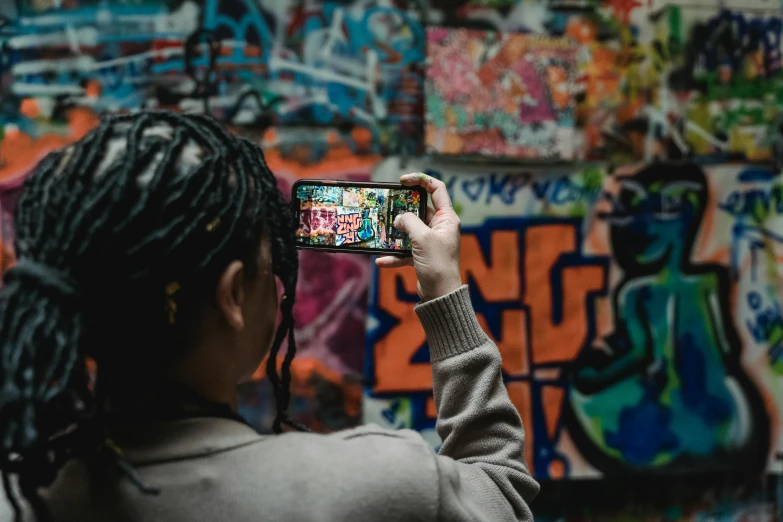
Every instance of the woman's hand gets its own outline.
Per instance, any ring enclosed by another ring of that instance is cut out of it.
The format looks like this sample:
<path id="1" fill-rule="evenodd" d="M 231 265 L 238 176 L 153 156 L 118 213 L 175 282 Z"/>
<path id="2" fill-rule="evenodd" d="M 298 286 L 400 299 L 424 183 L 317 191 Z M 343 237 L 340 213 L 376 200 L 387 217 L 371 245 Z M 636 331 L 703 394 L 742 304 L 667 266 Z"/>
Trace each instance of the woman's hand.
<path id="1" fill-rule="evenodd" d="M 412 246 L 412 258 L 403 258 L 388 256 L 377 259 L 375 264 L 382 268 L 392 268 L 413 265 L 418 279 L 417 289 L 420 299 L 425 302 L 438 298 L 459 289 L 462 285 L 459 263 L 460 235 L 460 220 L 454 210 L 445 184 L 441 181 L 422 173 L 402 175 L 401 184 L 408 186 L 423 186 L 429 194 L 435 210 L 427 209 L 426 224 L 415 213 L 407 213 L 397 216 L 393 226 L 410 237 Z"/>

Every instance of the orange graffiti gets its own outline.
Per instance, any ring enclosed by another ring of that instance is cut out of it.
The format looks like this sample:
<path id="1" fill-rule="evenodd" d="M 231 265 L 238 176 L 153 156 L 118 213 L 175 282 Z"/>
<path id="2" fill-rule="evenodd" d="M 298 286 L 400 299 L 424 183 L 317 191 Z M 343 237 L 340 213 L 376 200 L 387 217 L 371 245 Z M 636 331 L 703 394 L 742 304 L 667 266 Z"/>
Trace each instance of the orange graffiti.
<path id="1" fill-rule="evenodd" d="M 381 308 L 400 322 L 388 334 L 375 345 L 376 383 L 374 391 L 379 392 L 408 391 L 430 390 L 433 384 L 429 364 L 411 364 L 410 360 L 426 339 L 423 329 L 414 311 L 415 304 L 398 300 L 396 294 L 397 278 L 401 278 L 408 293 L 416 293 L 416 278 L 412 267 L 393 271 L 385 270 L 378 272 L 378 292 Z M 472 281 L 484 298 L 489 301 L 507 301 L 519 299 L 520 287 L 518 232 L 513 231 L 495 231 L 492 235 L 489 264 L 483 257 L 476 236 L 472 234 L 462 234 L 461 261 L 462 281 Z M 504 369 L 511 374 L 520 374 L 526 370 L 527 358 L 524 331 L 525 325 L 523 311 L 505 311 L 501 338 L 495 340 L 507 359 Z M 478 316 L 485 332 L 489 333 L 484 317 Z"/>
<path id="2" fill-rule="evenodd" d="M 570 17 L 566 26 L 565 37 L 572 39 L 583 45 L 597 41 L 598 28 L 596 23 L 589 19 L 577 16 Z"/>
<path id="3" fill-rule="evenodd" d="M 432 388 L 432 377 L 430 364 L 411 364 L 411 359 L 426 340 L 424 331 L 414 311 L 415 303 L 398 300 L 396 293 L 397 281 L 400 280 L 406 292 L 415 294 L 417 285 L 416 274 L 411 266 L 400 269 L 378 271 L 378 288 L 379 304 L 381 308 L 399 322 L 389 333 L 376 343 L 374 348 L 376 375 L 374 391 L 378 393 L 393 392 L 406 392 L 428 390 Z"/>
<path id="4" fill-rule="evenodd" d="M 558 109 L 563 109 L 569 106 L 571 102 L 571 93 L 568 88 L 568 73 L 563 67 L 557 66 L 548 67 L 546 72 L 547 80 L 552 98 L 553 103 Z"/>
<path id="5" fill-rule="evenodd" d="M 333 178 L 352 171 L 361 172 L 367 172 L 377 165 L 382 158 L 378 155 L 373 154 L 361 155 L 354 152 L 338 134 L 327 134 L 327 141 L 331 141 L 326 155 L 314 162 L 311 153 L 311 145 L 306 143 L 290 146 L 291 153 L 284 155 L 279 145 L 284 139 L 278 135 L 279 131 L 269 130 L 260 140 L 268 166 L 274 173 L 287 172 L 298 178 Z M 366 144 L 366 135 L 361 132 L 355 132 L 352 137 L 359 140 L 358 146 L 361 150 Z"/>
<path id="6" fill-rule="evenodd" d="M 366 153 L 370 151 L 373 137 L 372 132 L 368 129 L 360 127 L 356 127 L 351 131 L 351 135 L 352 139 L 360 151 Z"/>
<path id="7" fill-rule="evenodd" d="M 577 226 L 571 223 L 533 225 L 523 230 L 497 230 L 492 232 L 490 248 L 485 259 L 475 234 L 463 232 L 461 258 L 462 278 L 487 303 L 519 303 L 523 308 L 500 311 L 500 332 L 491 332 L 483 310 L 479 307 L 476 312 L 479 325 L 498 347 L 502 357 L 503 372 L 508 377 L 507 390 L 527 429 L 526 459 L 532 459 L 533 435 L 530 380 L 555 381 L 561 377 L 558 369 L 534 369 L 533 365 L 573 360 L 589 340 L 589 311 L 595 308 L 607 284 L 606 265 L 575 257 L 581 252 Z M 398 322 L 374 346 L 375 371 L 373 393 L 425 392 L 432 389 L 431 366 L 425 363 L 411 363 L 413 357 L 427 339 L 414 311 L 415 303 L 397 296 L 399 284 L 409 295 L 416 291 L 416 276 L 411 268 L 378 272 L 377 298 L 380 309 Z M 540 389 L 544 428 L 550 439 L 555 436 L 565 395 L 564 390 L 556 386 L 543 385 Z M 434 400 L 427 399 L 424 412 L 432 419 L 437 414 Z M 565 471 L 561 464 L 554 463 L 551 472 L 557 477 Z"/>
<path id="8" fill-rule="evenodd" d="M 529 468 L 533 461 L 534 435 L 532 416 L 532 400 L 530 386 L 530 382 L 520 381 L 506 383 L 507 391 L 512 403 L 520 414 L 525 430 L 525 459 Z"/>
<path id="9" fill-rule="evenodd" d="M 338 215 L 338 227 L 337 231 L 338 239 L 338 244 L 350 244 L 359 242 L 358 232 L 362 222 L 361 214 L 355 213 L 353 214 Z"/>
<path id="10" fill-rule="evenodd" d="M 524 265 L 525 285 L 522 289 L 519 259 L 519 233 L 515 231 L 496 231 L 492 232 L 491 259 L 485 260 L 474 234 L 463 234 L 461 260 L 463 282 L 468 282 L 489 302 L 521 301 L 529 310 L 508 310 L 501 312 L 502 324 L 499 339 L 493 336 L 481 311 L 476 312 L 479 324 L 498 346 L 503 358 L 503 369 L 508 375 L 519 377 L 529 375 L 529 349 L 536 364 L 572 360 L 585 343 L 588 333 L 588 300 L 592 294 L 604 290 L 606 270 L 600 265 L 557 266 L 565 257 L 578 251 L 577 232 L 573 224 L 532 226 L 524 236 Z M 378 277 L 379 306 L 399 322 L 374 347 L 376 374 L 375 393 L 422 391 L 431 389 L 432 381 L 429 365 L 409 362 L 425 341 L 424 332 L 414 311 L 415 303 L 399 300 L 396 294 L 398 277 L 408 293 L 416 292 L 416 278 L 412 268 L 393 271 L 380 271 Z M 561 312 L 559 321 L 555 321 L 555 305 Z M 527 331 L 529 312 L 531 331 Z M 553 284 L 556 280 L 560 283 L 556 288 Z"/>
<path id="11" fill-rule="evenodd" d="M 292 360 L 291 368 L 292 382 L 291 388 L 292 394 L 298 397 L 313 398 L 317 393 L 312 383 L 321 380 L 327 381 L 341 390 L 343 394 L 343 409 L 348 416 L 354 417 L 360 414 L 362 398 L 362 389 L 359 382 L 347 382 L 343 375 L 327 366 L 319 360 L 308 358 L 301 358 Z M 266 370 L 267 358 L 265 358 L 251 377 L 251 381 L 260 381 L 266 379 Z M 280 356 L 277 361 L 278 371 L 281 371 L 284 357 Z"/>
<path id="12" fill-rule="evenodd" d="M 103 91 L 102 85 L 99 81 L 95 80 L 90 80 L 86 83 L 85 92 L 86 96 L 92 98 L 96 98 L 100 97 Z"/>
<path id="13" fill-rule="evenodd" d="M 15 253 L 12 245 L 4 243 L 0 239 L 0 274 L 2 274 L 9 269 L 13 267 L 16 261 Z M 0 286 L 2 283 L 0 280 Z"/>
<path id="14" fill-rule="evenodd" d="M 578 252 L 576 227 L 569 225 L 545 225 L 528 229 L 526 233 L 524 267 L 526 283 L 523 300 L 530 308 L 532 328 L 531 339 L 533 359 L 536 364 L 573 360 L 583 345 L 588 331 L 587 301 L 589 294 L 604 289 L 605 268 L 598 266 L 572 266 L 560 268 L 556 266 L 563 255 Z M 555 296 L 552 282 L 559 278 L 563 296 Z M 554 323 L 555 302 L 561 303 L 560 322 Z"/>
<path id="15" fill-rule="evenodd" d="M 21 114 L 27 117 L 32 119 L 37 118 L 40 114 L 40 108 L 37 102 L 34 98 L 26 98 L 21 101 L 19 110 Z"/>
<path id="16" fill-rule="evenodd" d="M 492 235 L 492 239 L 490 251 L 490 264 L 482 255 L 477 236 L 470 234 L 463 234 L 461 240 L 461 247 L 460 264 L 463 282 L 468 282 L 471 278 L 477 285 L 484 299 L 491 301 L 499 301 L 518 299 L 520 288 L 518 232 L 514 231 L 494 231 Z"/>
<path id="17" fill-rule="evenodd" d="M 631 13 L 638 7 L 642 6 L 642 2 L 639 0 L 606 0 L 603 7 L 610 9 L 620 20 L 623 25 L 629 25 L 631 21 Z"/>
<path id="18" fill-rule="evenodd" d="M 437 418 L 437 409 L 433 397 L 428 398 L 426 403 L 425 412 L 428 418 Z"/>
<path id="19" fill-rule="evenodd" d="M 560 410 L 565 394 L 564 389 L 560 387 L 544 386 L 542 389 L 542 402 L 545 412 L 545 416 L 546 430 L 549 438 L 554 439 L 557 425 L 560 414 Z"/>
<path id="20" fill-rule="evenodd" d="M 535 431 L 533 426 L 532 411 L 532 396 L 529 382 L 523 381 L 513 381 L 506 384 L 508 394 L 512 403 L 520 414 L 525 430 L 525 456 L 528 466 L 532 465 Z M 560 417 L 560 411 L 564 395 L 564 390 L 553 387 L 545 386 L 542 390 L 542 401 L 548 437 L 552 437 Z M 553 462 L 553 469 L 549 470 L 552 478 L 561 478 L 565 472 L 562 463 Z"/>
<path id="21" fill-rule="evenodd" d="M 80 107 L 67 110 L 67 132 L 62 134 L 52 133 L 45 134 L 36 139 L 17 129 L 6 130 L 5 134 L 0 142 L 0 183 L 29 174 L 36 165 L 49 153 L 77 141 L 83 137 L 98 124 L 99 118 L 91 109 Z"/>
<path id="22" fill-rule="evenodd" d="M 507 310 L 502 313 L 502 333 L 499 339 L 495 338 L 490 332 L 483 314 L 477 312 L 477 318 L 482 329 L 498 347 L 502 357 L 502 366 L 504 371 L 511 376 L 525 376 L 529 371 L 528 355 L 526 342 L 527 338 L 526 314 L 524 310 Z"/>
<path id="23" fill-rule="evenodd" d="M 590 107 L 600 106 L 612 101 L 617 102 L 621 101 L 621 91 L 619 90 L 621 78 L 621 70 L 618 66 L 618 52 L 601 44 L 594 44 L 590 46 L 591 60 L 585 67 L 585 74 L 587 78 L 587 102 Z"/>

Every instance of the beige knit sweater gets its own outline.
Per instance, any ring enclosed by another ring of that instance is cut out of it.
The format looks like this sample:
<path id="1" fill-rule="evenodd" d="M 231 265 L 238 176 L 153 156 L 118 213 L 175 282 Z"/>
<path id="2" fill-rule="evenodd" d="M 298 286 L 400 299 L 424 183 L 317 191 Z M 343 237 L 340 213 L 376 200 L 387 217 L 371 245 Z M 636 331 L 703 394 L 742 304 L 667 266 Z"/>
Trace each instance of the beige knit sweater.
<path id="1" fill-rule="evenodd" d="M 528 505 L 540 488 L 529 474 L 524 461 L 524 433 L 520 418 L 509 399 L 501 379 L 501 359 L 497 348 L 478 327 L 466 286 L 453 293 L 415 308 L 425 328 L 431 352 L 435 400 L 438 412 L 437 430 L 444 444 L 437 456 L 417 433 L 410 431 L 388 431 L 371 425 L 330 435 L 292 433 L 280 436 L 261 436 L 243 424 L 226 419 L 197 418 L 127 429 L 113 437 L 146 482 L 162 490 L 159 496 L 146 496 L 124 478 L 91 474 L 78 460 L 67 464 L 52 487 L 43 494 L 56 522 L 133 522 L 388 521 L 533 521 Z M 10 508 L 0 493 L 0 522 L 12 520 Z"/>

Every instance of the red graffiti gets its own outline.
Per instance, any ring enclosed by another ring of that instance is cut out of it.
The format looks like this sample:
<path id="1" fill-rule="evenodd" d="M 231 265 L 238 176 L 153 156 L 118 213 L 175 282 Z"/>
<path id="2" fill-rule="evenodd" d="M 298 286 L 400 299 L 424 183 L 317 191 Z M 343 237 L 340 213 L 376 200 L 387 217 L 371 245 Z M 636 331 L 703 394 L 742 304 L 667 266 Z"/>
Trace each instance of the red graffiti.
<path id="1" fill-rule="evenodd" d="M 311 226 L 315 231 L 320 229 L 333 231 L 337 220 L 336 208 L 316 208 L 311 211 Z"/>
<path id="2" fill-rule="evenodd" d="M 312 208 L 310 209 L 305 209 L 300 212 L 299 231 L 300 235 L 307 235 L 316 234 L 320 231 L 324 231 L 333 232 L 335 228 L 337 220 L 336 208 Z"/>
<path id="3" fill-rule="evenodd" d="M 638 0 L 610 0 L 604 4 L 604 7 L 611 9 L 624 25 L 629 25 L 631 20 L 631 15 L 634 10 L 643 4 Z"/>
<path id="4" fill-rule="evenodd" d="M 302 235 L 309 235 L 311 231 L 312 213 L 310 210 L 303 210 L 300 212 L 299 229 L 299 233 Z"/>
<path id="5" fill-rule="evenodd" d="M 98 117 L 95 112 L 88 108 L 79 107 L 68 110 L 66 114 L 67 120 L 67 128 L 63 129 L 63 133 L 47 133 L 37 137 L 16 129 L 7 131 L 0 141 L 0 182 L 4 183 L 28 175 L 32 170 L 48 153 L 77 141 L 84 136 L 98 124 Z M 28 103 L 26 108 L 32 111 L 37 109 L 31 108 L 32 103 Z"/>

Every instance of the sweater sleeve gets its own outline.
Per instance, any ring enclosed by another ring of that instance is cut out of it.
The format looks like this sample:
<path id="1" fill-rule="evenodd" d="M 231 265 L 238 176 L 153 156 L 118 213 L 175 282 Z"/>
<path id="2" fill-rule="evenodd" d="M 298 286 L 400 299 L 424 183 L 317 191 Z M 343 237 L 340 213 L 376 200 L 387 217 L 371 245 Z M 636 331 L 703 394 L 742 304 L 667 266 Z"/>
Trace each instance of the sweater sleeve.
<path id="1" fill-rule="evenodd" d="M 497 347 L 482 331 L 475 317 L 467 287 L 435 300 L 419 305 L 416 310 L 427 335 L 432 362 L 434 397 L 438 413 L 437 428 L 442 444 L 436 463 L 439 479 L 439 520 L 452 522 L 484 520 L 491 521 L 533 521 L 528 504 L 538 493 L 539 485 L 529 474 L 524 459 L 524 431 L 521 419 L 509 398 L 501 377 L 501 358 Z"/>

